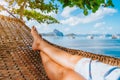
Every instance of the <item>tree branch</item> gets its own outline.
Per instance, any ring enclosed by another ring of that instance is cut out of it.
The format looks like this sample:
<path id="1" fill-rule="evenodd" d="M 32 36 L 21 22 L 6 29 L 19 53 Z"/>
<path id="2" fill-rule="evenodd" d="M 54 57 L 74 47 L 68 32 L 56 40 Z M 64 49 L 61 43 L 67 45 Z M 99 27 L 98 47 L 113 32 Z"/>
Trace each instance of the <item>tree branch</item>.
<path id="1" fill-rule="evenodd" d="M 23 17 L 22 19 L 23 15 L 25 6 L 26 6 L 27 0 L 24 0 L 24 2 L 22 6 L 20 8 L 20 19 L 23 20 Z"/>

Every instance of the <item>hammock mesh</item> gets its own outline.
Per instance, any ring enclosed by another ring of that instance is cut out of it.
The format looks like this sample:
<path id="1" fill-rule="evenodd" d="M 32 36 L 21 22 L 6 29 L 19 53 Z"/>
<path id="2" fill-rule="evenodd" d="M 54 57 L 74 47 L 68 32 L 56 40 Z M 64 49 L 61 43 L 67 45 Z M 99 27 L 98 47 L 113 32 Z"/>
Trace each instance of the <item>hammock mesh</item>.
<path id="1" fill-rule="evenodd" d="M 31 34 L 30 35 L 30 30 L 23 22 L 18 19 L 8 17 L 0 15 L 0 80 L 49 80 L 46 74 L 42 64 L 41 58 L 38 51 L 33 51 L 31 47 L 32 45 L 33 40 Z M 51 45 L 52 45 L 73 55 L 80 55 L 85 57 L 92 58 L 94 60 L 98 60 L 107 64 L 113 65 L 116 66 L 120 66 L 120 59 L 107 56 L 100 55 L 82 51 L 80 50 L 76 50 L 62 47 L 51 43 L 45 40 L 47 42 Z"/>

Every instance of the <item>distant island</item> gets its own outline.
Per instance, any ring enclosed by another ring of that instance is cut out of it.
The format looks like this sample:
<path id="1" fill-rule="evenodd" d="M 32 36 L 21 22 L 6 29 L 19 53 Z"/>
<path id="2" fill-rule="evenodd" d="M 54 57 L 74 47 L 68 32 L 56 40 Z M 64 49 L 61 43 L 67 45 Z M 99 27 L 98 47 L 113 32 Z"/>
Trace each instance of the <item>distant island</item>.
<path id="1" fill-rule="evenodd" d="M 101 39 L 107 38 L 112 39 L 120 39 L 120 34 L 77 34 L 73 33 L 65 34 L 62 32 L 56 29 L 55 28 L 52 32 L 46 33 L 41 33 L 42 36 L 48 37 L 52 36 L 53 37 L 68 37 L 72 39 L 75 39 L 76 37 L 83 38 L 83 37 L 88 39 L 92 39 L 96 38 Z"/>
<path id="2" fill-rule="evenodd" d="M 62 32 L 56 29 L 54 29 L 53 32 L 45 33 L 41 33 L 42 36 L 52 36 L 63 37 L 64 35 Z"/>

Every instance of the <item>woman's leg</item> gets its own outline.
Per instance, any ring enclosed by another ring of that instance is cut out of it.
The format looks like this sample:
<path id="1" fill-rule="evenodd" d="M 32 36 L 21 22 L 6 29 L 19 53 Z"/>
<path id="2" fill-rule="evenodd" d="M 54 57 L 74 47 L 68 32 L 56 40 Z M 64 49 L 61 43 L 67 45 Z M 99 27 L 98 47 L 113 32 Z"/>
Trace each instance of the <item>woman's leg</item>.
<path id="1" fill-rule="evenodd" d="M 70 69 L 65 68 L 62 66 L 56 63 L 48 57 L 45 53 L 41 52 L 40 51 L 41 58 L 42 56 L 42 61 L 46 72 L 50 80 L 84 80 L 84 78 L 82 76 Z"/>
<path id="2" fill-rule="evenodd" d="M 47 43 L 43 40 L 42 39 L 39 35 L 35 27 L 32 27 L 31 32 L 32 35 L 34 39 L 34 42 L 32 48 L 35 50 L 41 50 L 42 51 L 47 55 L 54 61 L 59 64 L 65 67 L 70 69 L 74 69 L 75 64 L 79 61 L 77 60 L 80 60 L 82 57 L 81 56 L 68 54 L 68 53 L 60 49 L 56 48 L 53 46 Z"/>

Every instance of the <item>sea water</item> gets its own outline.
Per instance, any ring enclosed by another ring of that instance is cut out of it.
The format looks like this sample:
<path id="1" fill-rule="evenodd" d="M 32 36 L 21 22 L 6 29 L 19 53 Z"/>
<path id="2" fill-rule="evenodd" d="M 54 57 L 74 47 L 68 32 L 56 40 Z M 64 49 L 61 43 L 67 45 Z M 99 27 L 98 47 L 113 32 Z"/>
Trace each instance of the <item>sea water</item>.
<path id="1" fill-rule="evenodd" d="M 120 39 L 86 39 L 82 38 L 84 39 L 79 38 L 71 39 L 73 38 L 65 37 L 44 37 L 44 38 L 53 43 L 61 46 L 73 49 L 79 49 L 84 51 L 91 52 L 95 54 L 100 54 L 114 57 L 119 58 L 120 58 Z"/>

